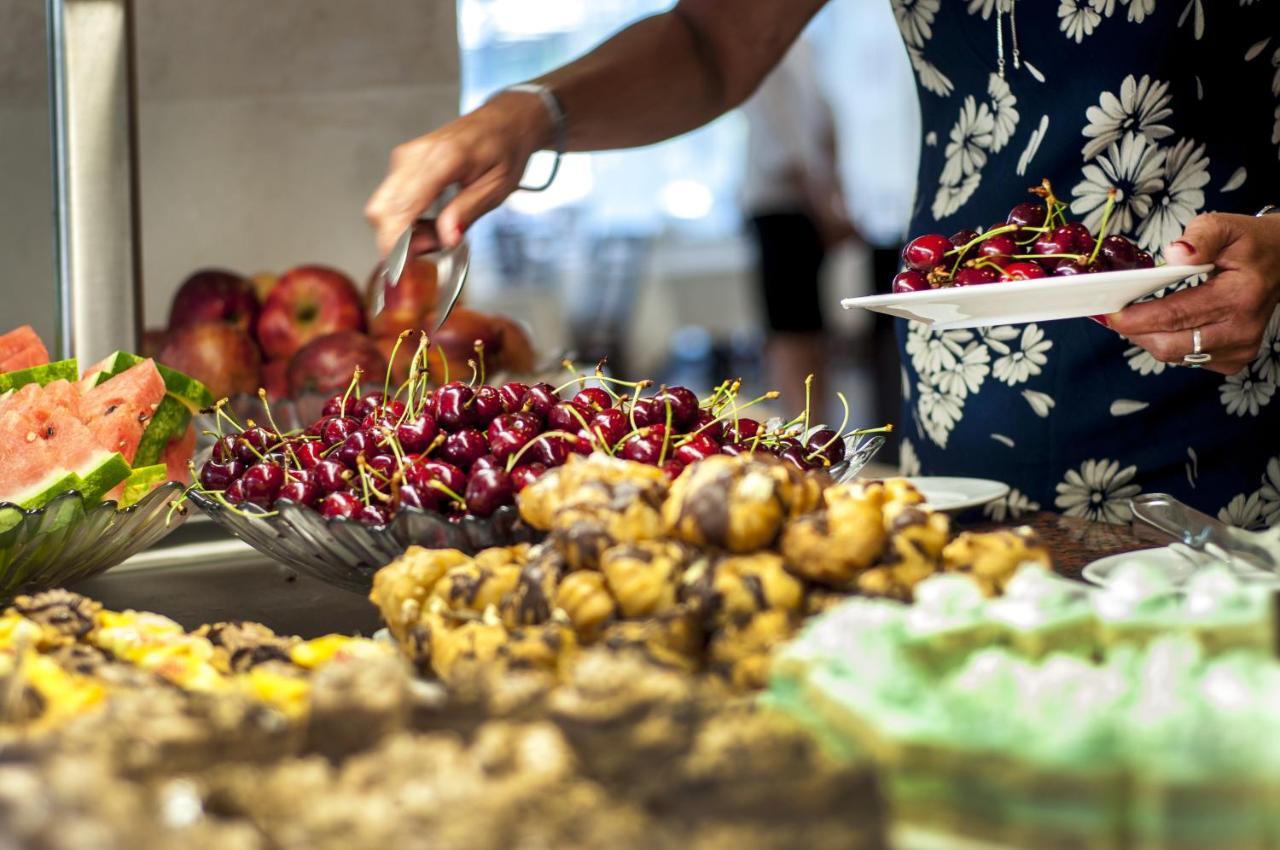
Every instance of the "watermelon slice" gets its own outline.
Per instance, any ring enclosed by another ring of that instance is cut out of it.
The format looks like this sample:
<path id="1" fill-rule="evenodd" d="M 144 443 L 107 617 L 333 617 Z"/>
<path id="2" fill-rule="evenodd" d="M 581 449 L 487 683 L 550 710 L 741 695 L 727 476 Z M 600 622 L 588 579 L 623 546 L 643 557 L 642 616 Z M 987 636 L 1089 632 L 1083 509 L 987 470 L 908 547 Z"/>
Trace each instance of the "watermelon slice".
<path id="1" fill-rule="evenodd" d="M 29 325 L 24 325 L 10 332 L 0 336 L 0 372 L 29 368 L 49 363 L 49 354 L 41 339 Z"/>
<path id="2" fill-rule="evenodd" d="M 155 365 L 164 380 L 167 392 L 195 413 L 212 405 L 214 401 L 212 394 L 201 382 L 182 373 L 160 364 Z M 86 391 L 127 370 L 144 362 L 144 358 L 128 352 L 117 351 L 87 369 L 84 374 L 83 384 Z"/>
<path id="3" fill-rule="evenodd" d="M 78 362 L 74 358 L 17 370 L 0 374 L 0 394 L 34 383 L 42 386 L 56 380 L 76 381 L 79 376 Z"/>
<path id="4" fill-rule="evenodd" d="M 65 382 L 54 382 L 55 389 L 45 397 L 49 387 L 19 392 L 28 398 L 25 404 L 10 407 L 0 414 L 0 467 L 4 472 L 0 485 L 0 502 L 11 502 L 26 508 L 41 507 L 54 497 L 70 489 L 79 489 L 88 501 L 92 501 L 126 478 L 131 470 L 121 453 L 104 450 L 91 430 L 75 416 L 74 411 L 54 400 L 60 392 L 59 383 L 74 395 L 75 389 Z"/>
<path id="5" fill-rule="evenodd" d="M 164 464 L 157 464 L 148 466 L 136 467 L 125 481 L 117 488 L 120 492 L 119 496 L 115 497 L 120 508 L 124 508 L 134 504 L 154 489 L 168 480 L 168 470 Z"/>
<path id="6" fill-rule="evenodd" d="M 183 436 L 170 442 L 165 451 L 163 459 L 168 471 L 167 480 L 177 481 L 186 484 L 191 482 L 189 465 L 193 455 L 196 442 L 196 434 L 194 425 L 190 425 L 186 430 Z"/>
<path id="7" fill-rule="evenodd" d="M 145 429 L 165 396 L 164 383 L 152 360 L 145 361 L 111 378 L 84 394 L 79 403 L 80 416 L 105 450 L 120 452 L 128 462 L 133 462 Z"/>

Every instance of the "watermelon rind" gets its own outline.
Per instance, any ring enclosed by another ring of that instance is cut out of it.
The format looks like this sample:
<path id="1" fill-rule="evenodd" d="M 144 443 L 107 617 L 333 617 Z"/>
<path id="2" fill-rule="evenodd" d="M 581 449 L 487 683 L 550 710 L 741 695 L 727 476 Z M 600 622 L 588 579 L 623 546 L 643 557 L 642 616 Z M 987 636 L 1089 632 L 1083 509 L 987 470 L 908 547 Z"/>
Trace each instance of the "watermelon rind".
<path id="1" fill-rule="evenodd" d="M 46 477 L 34 483 L 22 491 L 13 494 L 8 500 L 24 509 L 31 510 L 42 508 L 55 497 L 71 489 L 78 489 L 79 480 L 76 473 L 63 470 L 53 470 Z"/>
<path id="2" fill-rule="evenodd" d="M 0 374 L 0 395 L 9 392 L 31 383 L 35 383 L 44 386 L 56 380 L 76 381 L 79 376 L 78 362 L 75 358 Z"/>
<path id="3" fill-rule="evenodd" d="M 77 481 L 72 489 L 79 490 L 86 505 L 98 502 L 105 494 L 130 476 L 132 469 L 121 453 L 115 452 L 104 457 L 93 466 L 76 474 Z"/>
<path id="4" fill-rule="evenodd" d="M 156 367 L 165 383 L 167 392 L 181 402 L 193 413 L 212 405 L 215 400 L 209 390 L 198 380 L 161 364 L 157 363 Z M 127 351 L 116 351 L 102 362 L 102 370 L 96 374 L 93 386 L 97 386 L 109 379 L 143 362 L 145 358 Z"/>
<path id="5" fill-rule="evenodd" d="M 167 446 L 173 440 L 181 437 L 185 432 L 192 418 L 192 411 L 183 403 L 171 395 L 166 395 L 159 404 L 143 432 L 133 459 L 134 468 L 149 466 L 160 462 Z"/>
<path id="6" fill-rule="evenodd" d="M 168 481 L 168 470 L 166 465 L 162 463 L 134 468 L 125 482 L 122 496 L 119 502 L 119 507 L 124 508 L 134 504 L 158 486 Z"/>

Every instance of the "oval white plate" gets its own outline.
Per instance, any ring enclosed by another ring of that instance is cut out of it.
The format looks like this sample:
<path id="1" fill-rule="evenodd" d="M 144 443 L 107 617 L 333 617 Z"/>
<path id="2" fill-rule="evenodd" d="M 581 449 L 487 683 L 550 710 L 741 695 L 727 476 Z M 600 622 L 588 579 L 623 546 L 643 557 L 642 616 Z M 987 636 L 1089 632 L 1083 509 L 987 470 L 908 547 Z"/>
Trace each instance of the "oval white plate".
<path id="1" fill-rule="evenodd" d="M 936 510 L 946 512 L 953 512 L 981 506 L 1001 498 L 1011 490 L 1007 484 L 993 480 L 973 478 L 936 476 L 906 477 L 924 496 L 927 504 Z"/>
<path id="2" fill-rule="evenodd" d="M 1120 564 L 1140 557 L 1143 561 L 1167 573 L 1174 585 L 1178 586 L 1185 582 L 1196 568 L 1191 562 L 1168 547 L 1160 547 L 1104 557 L 1085 566 L 1082 572 L 1083 579 L 1104 587 L 1108 583 L 1113 572 Z M 1280 576 L 1237 563 L 1229 566 L 1243 582 L 1280 586 Z"/>
<path id="3" fill-rule="evenodd" d="M 940 330 L 1047 321 L 1113 313 L 1137 299 L 1183 279 L 1213 270 L 1211 265 L 1165 266 L 1142 269 L 958 287 L 844 299 L 840 304 L 847 309 L 858 307 L 924 323 Z"/>

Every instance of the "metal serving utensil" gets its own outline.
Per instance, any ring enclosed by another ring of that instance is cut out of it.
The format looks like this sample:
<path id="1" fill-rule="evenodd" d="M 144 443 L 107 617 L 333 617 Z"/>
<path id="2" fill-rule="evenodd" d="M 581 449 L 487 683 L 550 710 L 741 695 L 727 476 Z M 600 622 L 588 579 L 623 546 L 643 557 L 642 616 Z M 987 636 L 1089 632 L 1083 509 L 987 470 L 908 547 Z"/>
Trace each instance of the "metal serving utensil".
<path id="1" fill-rule="evenodd" d="M 1252 533 L 1234 528 L 1194 509 L 1168 494 L 1152 493 L 1135 496 L 1129 502 L 1135 518 L 1172 537 L 1191 549 L 1207 554 L 1228 564 L 1235 561 L 1263 571 L 1276 572 L 1280 567 L 1280 560 L 1274 552 L 1254 541 Z"/>
<path id="2" fill-rule="evenodd" d="M 452 248 L 444 248 L 438 231 L 437 216 L 457 192 L 450 186 L 431 206 L 424 215 L 407 228 L 394 245 L 386 260 L 383 273 L 384 281 L 383 293 L 397 285 L 402 277 L 410 256 L 420 256 L 433 262 L 436 266 L 440 285 L 433 333 L 443 325 L 459 300 L 468 276 L 470 261 L 469 242 L 465 239 Z M 375 312 L 381 308 L 382 304 L 374 304 Z"/>

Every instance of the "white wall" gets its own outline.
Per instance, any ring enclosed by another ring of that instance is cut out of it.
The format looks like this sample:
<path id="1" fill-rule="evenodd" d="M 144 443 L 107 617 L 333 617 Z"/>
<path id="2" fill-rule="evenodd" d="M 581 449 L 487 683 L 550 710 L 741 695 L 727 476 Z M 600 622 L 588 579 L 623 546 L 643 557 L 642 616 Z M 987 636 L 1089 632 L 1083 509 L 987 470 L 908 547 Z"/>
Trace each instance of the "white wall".
<path id="1" fill-rule="evenodd" d="M 216 0 L 135 0 L 137 20 L 144 306 L 148 326 L 164 325 L 172 292 L 188 272 L 205 265 L 222 265 L 248 273 L 306 262 L 332 263 L 362 281 L 377 256 L 362 214 L 364 202 L 382 176 L 391 147 L 448 119 L 457 111 L 458 71 L 455 13 L 453 0 Z M 34 0 L 0 0 L 0 306 L 0 326 L 42 319 L 42 330 L 53 331 L 48 166 L 43 4 Z"/>

